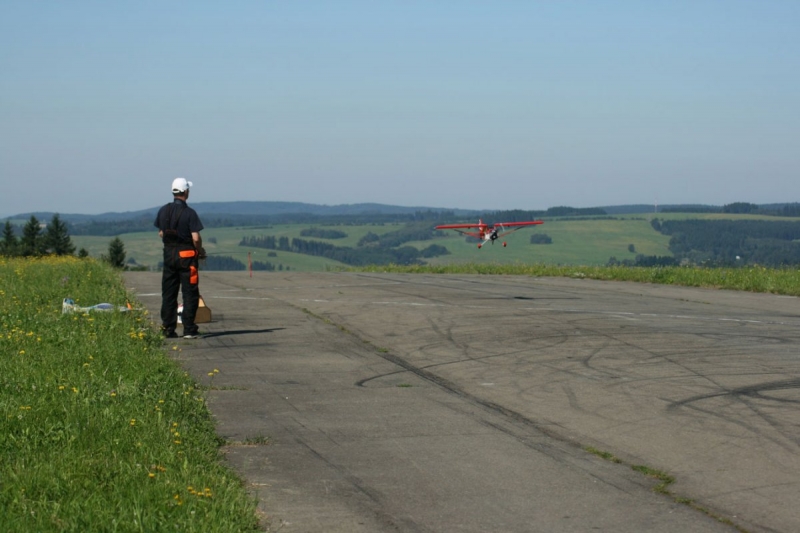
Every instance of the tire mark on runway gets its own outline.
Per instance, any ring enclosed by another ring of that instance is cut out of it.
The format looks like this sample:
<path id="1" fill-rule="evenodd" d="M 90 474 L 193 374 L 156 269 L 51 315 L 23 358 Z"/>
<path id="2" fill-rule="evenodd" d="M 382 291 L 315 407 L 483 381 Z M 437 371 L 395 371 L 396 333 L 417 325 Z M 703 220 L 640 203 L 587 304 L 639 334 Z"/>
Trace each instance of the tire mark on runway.
<path id="1" fill-rule="evenodd" d="M 583 358 L 583 363 L 586 368 L 607 377 L 618 378 L 619 369 L 612 373 L 594 362 L 615 346 L 625 346 L 631 354 L 646 354 L 652 359 L 674 365 L 682 370 L 680 377 L 693 376 L 699 380 L 706 380 L 715 390 L 724 390 L 724 385 L 713 375 L 686 360 L 686 354 L 651 350 L 647 346 L 629 341 L 622 336 L 613 334 L 602 328 L 590 327 L 582 322 L 580 326 L 581 333 L 608 339 L 610 341 Z M 735 324 L 769 325 L 776 324 L 787 325 L 781 322 L 740 318 L 699 316 L 684 314 L 632 313 L 606 310 L 536 308 L 527 307 L 515 309 L 530 311 L 552 313 L 572 313 L 585 316 L 590 315 L 638 317 L 657 319 L 669 319 L 685 321 L 712 321 Z M 454 338 L 452 328 L 445 332 L 440 328 L 438 333 L 443 334 L 467 359 L 416 367 L 421 370 L 473 361 L 484 362 L 492 358 L 500 357 L 504 354 L 494 354 L 475 356 L 471 354 L 470 344 L 458 341 Z M 784 437 L 791 439 L 771 417 L 752 402 L 746 402 L 740 397 L 741 402 L 757 417 Z M 479 306 L 455 305 L 450 301 L 432 298 L 415 293 L 413 296 L 429 303 L 430 307 L 453 307 L 470 308 Z M 566 369 L 556 363 L 548 365 L 538 362 L 554 371 L 570 374 L 583 378 L 588 377 L 577 371 Z M 497 293 L 492 293 L 479 280 L 468 282 L 472 285 L 483 285 L 477 292 L 490 295 L 496 299 Z M 427 283 L 438 287 L 463 293 L 463 288 L 454 287 L 450 284 L 438 283 Z M 742 426 L 742 422 L 724 414 L 716 413 L 717 418 Z M 389 287 L 384 290 L 408 298 L 409 292 Z M 751 424 L 746 426 L 749 432 L 766 437 L 760 429 Z M 508 288 L 503 284 L 493 284 L 493 288 L 503 290 Z M 379 377 L 375 376 L 362 382 L 362 385 Z M 391 302 L 398 305 L 409 304 L 408 302 Z M 474 291 L 470 289 L 469 297 L 474 297 Z M 431 324 L 440 327 L 431 319 Z M 696 349 L 690 353 L 697 355 Z M 590 319 L 581 318 L 578 322 Z M 577 322 L 569 321 L 573 326 Z"/>
<path id="2" fill-rule="evenodd" d="M 795 445 L 787 447 L 786 443 L 767 435 L 760 431 L 741 421 L 728 417 L 729 422 L 733 421 L 744 427 L 748 427 L 751 431 L 760 436 L 767 439 L 789 451 L 796 452 L 800 442 L 800 436 L 788 434 L 783 423 L 777 420 L 772 416 L 763 412 L 763 407 L 750 400 L 757 400 L 761 402 L 774 402 L 779 404 L 800 405 L 800 399 L 786 398 L 778 398 L 763 394 L 771 391 L 800 390 L 800 379 L 781 380 L 723 390 L 706 394 L 697 395 L 681 400 L 670 403 L 667 410 L 675 410 L 685 407 L 708 412 L 695 404 L 706 400 L 720 398 L 729 398 L 745 405 L 772 428 L 776 433 Z M 719 416 L 715 410 L 714 416 Z"/>
<path id="3" fill-rule="evenodd" d="M 724 391 L 725 387 L 711 374 L 682 361 L 688 355 L 697 355 L 698 349 L 683 353 L 656 351 L 640 344 L 631 342 L 619 336 L 600 329 L 582 324 L 580 328 L 581 332 L 609 339 L 618 345 L 630 348 L 630 353 L 647 353 L 650 359 L 663 361 L 676 366 L 684 372 L 676 374 L 684 378 L 687 374 L 708 382 L 716 389 Z M 636 313 L 609 311 L 600 311 L 588 309 L 563 309 L 526 307 L 521 309 L 538 312 L 573 313 L 583 315 L 597 315 L 662 319 L 669 319 L 694 322 L 703 321 L 761 326 L 793 326 L 797 324 L 776 320 L 757 320 L 746 318 L 734 318 L 723 316 L 711 317 L 680 314 Z M 787 433 L 783 425 L 761 409 L 753 400 L 771 400 L 771 398 L 751 394 L 749 397 L 738 394 L 738 400 L 760 420 L 768 425 L 780 436 L 792 442 L 797 442 L 797 438 Z M 785 448 L 785 441 L 768 435 L 761 429 L 734 417 L 715 412 L 707 414 L 744 428 L 751 433 L 767 439 Z M 582 358 L 585 367 L 606 376 L 619 377 L 615 374 L 602 369 L 592 362 L 602 353 L 616 344 L 606 343 L 606 345 L 593 350 L 591 354 Z M 766 341 L 792 344 L 792 340 L 773 336 L 745 334 L 739 339 L 738 346 L 741 347 L 741 339 L 750 338 L 762 343 Z M 549 365 L 539 361 L 543 366 L 549 366 L 553 371 L 584 377 L 580 372 L 566 369 L 557 363 Z M 576 405 L 577 399 L 573 394 L 570 401 L 572 405 Z M 494 284 L 495 288 L 506 288 L 501 284 Z M 571 321 L 573 325 L 577 322 Z"/>
<path id="4" fill-rule="evenodd" d="M 586 449 L 583 444 L 551 428 L 566 429 L 551 420 L 545 425 L 515 410 L 468 392 L 453 382 L 439 375 L 417 366 L 403 358 L 387 352 L 376 351 L 375 355 L 404 369 L 394 373 L 409 372 L 467 403 L 485 409 L 486 413 L 501 417 L 499 423 L 478 415 L 470 409 L 457 408 L 450 403 L 438 402 L 442 405 L 455 410 L 483 425 L 510 437 L 522 445 L 546 456 L 556 463 L 581 472 L 597 482 L 616 489 L 624 493 L 631 494 L 630 478 L 620 478 L 616 475 L 599 475 L 594 464 L 586 459 Z M 679 504 L 690 501 L 671 492 L 662 493 Z M 701 507 L 689 504 L 690 507 L 721 520 L 719 516 Z M 345 328 L 332 323 L 341 331 L 354 336 L 363 342 L 371 344 Z M 643 478 L 639 487 L 652 489 L 652 485 Z M 742 529 L 732 524 L 728 519 L 724 519 L 729 525 L 741 531 Z M 360 480 L 354 478 L 351 483 L 356 484 Z M 320 320 L 328 320 L 320 316 Z M 353 477 L 344 473 L 348 478 Z"/>
<path id="5" fill-rule="evenodd" d="M 679 401 L 664 399 L 668 404 L 667 412 L 683 406 L 738 426 L 761 438 L 765 439 L 789 451 L 796 451 L 796 447 L 787 447 L 786 440 L 796 445 L 800 443 L 800 439 L 786 431 L 786 427 L 765 412 L 754 400 L 762 399 L 757 393 L 762 389 L 760 384 L 731 389 L 719 382 L 718 377 L 694 368 L 688 364 L 678 360 L 675 353 L 658 353 L 642 345 L 625 340 L 616 335 L 601 331 L 596 328 L 592 329 L 584 327 L 598 335 L 604 336 L 626 346 L 648 354 L 654 358 L 667 362 L 681 369 L 700 380 L 704 380 L 710 383 L 715 392 Z M 743 406 L 775 432 L 777 436 L 769 435 L 762 429 L 753 424 L 732 415 L 726 415 L 720 412 L 702 409 L 695 405 L 699 401 L 715 397 L 729 397 Z M 772 389 L 773 383 L 763 384 L 766 390 L 784 390 L 800 388 L 800 379 L 794 379 L 777 382 Z"/>

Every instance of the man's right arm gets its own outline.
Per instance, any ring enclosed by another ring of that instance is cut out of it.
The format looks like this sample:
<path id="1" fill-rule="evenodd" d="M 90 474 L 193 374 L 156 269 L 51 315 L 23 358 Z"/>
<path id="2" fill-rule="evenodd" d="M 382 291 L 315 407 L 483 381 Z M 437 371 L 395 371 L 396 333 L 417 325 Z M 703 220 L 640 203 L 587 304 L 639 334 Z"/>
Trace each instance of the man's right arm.
<path id="1" fill-rule="evenodd" d="M 206 252 L 202 245 L 202 240 L 201 236 L 199 232 L 192 232 L 192 238 L 195 249 L 198 255 L 198 259 L 205 259 L 207 256 Z"/>
<path id="2" fill-rule="evenodd" d="M 154 222 L 154 226 L 159 229 L 159 237 L 163 239 L 163 231 L 160 224 L 161 213 L 163 209 L 163 206 L 158 212 Z"/>

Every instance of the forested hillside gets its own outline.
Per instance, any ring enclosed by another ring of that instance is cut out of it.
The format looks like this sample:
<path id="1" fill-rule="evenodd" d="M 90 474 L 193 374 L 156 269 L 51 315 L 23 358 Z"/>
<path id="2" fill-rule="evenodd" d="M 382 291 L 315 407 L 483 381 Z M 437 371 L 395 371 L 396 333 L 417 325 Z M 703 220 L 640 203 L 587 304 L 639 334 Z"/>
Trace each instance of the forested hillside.
<path id="1" fill-rule="evenodd" d="M 726 266 L 745 265 L 783 266 L 800 264 L 800 221 L 737 220 L 665 220 L 653 219 L 653 228 L 670 237 L 669 248 L 677 260 L 689 261 L 694 264 L 702 264 Z"/>
<path id="2" fill-rule="evenodd" d="M 422 259 L 450 253 L 444 246 L 432 245 L 420 250 L 411 246 L 404 246 L 407 242 L 431 240 L 436 233 L 429 222 L 406 224 L 397 230 L 378 235 L 370 232 L 360 239 L 356 247 L 338 246 L 327 242 L 297 238 L 279 237 L 268 235 L 244 237 L 240 242 L 240 246 L 244 246 L 291 252 L 327 258 L 352 266 L 398 264 L 403 265 L 420 264 Z M 327 232 L 323 238 L 333 239 L 342 238 L 338 233 Z"/>

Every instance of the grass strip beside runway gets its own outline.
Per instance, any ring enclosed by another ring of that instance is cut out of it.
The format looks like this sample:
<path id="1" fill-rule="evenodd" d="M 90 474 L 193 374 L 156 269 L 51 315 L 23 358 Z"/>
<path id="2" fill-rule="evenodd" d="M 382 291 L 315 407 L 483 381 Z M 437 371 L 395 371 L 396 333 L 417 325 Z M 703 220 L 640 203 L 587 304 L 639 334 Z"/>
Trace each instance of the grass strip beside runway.
<path id="1" fill-rule="evenodd" d="M 145 311 L 102 311 L 62 313 L 62 298 L 73 298 L 78 306 L 88 306 L 103 302 L 125 306 L 128 297 L 119 274 L 103 264 L 90 259 L 48 257 L 40 259 L 0 259 L 0 520 L 5 530 L 19 532 L 64 531 L 257 531 L 255 503 L 246 493 L 240 479 L 220 463 L 219 445 L 203 394 L 185 372 L 166 354 L 162 338 L 153 328 Z"/>
<path id="2" fill-rule="evenodd" d="M 746 291 L 796 296 L 800 296 L 800 271 L 795 266 L 779 269 L 759 267 L 725 268 L 712 268 L 683 266 L 667 267 L 589 266 L 560 266 L 541 264 L 455 264 L 436 266 L 425 265 L 419 266 L 401 266 L 395 265 L 370 267 L 356 270 L 370 272 L 447 274 L 521 275 L 541 277 L 558 277 L 579 278 L 614 281 L 626 281 Z"/>

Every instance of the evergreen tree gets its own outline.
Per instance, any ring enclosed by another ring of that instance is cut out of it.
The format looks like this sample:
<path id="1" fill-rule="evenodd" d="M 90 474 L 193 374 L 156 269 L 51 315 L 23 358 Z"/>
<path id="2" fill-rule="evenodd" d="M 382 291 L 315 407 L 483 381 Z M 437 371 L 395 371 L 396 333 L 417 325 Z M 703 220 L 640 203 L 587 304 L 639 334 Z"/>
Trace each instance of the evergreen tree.
<path id="1" fill-rule="evenodd" d="M 31 256 L 42 255 L 44 251 L 44 245 L 40 223 L 33 214 L 24 227 L 22 238 L 20 243 L 21 255 L 26 256 Z"/>
<path id="2" fill-rule="evenodd" d="M 4 227 L 2 241 L 0 241 L 0 254 L 7 256 L 11 256 L 16 255 L 18 246 L 17 238 L 16 237 L 13 226 L 9 220 L 7 220 Z"/>
<path id="3" fill-rule="evenodd" d="M 78 257 L 81 258 L 85 258 L 89 257 L 89 253 L 86 249 L 82 247 L 79 251 L 78 253 Z"/>
<path id="4" fill-rule="evenodd" d="M 47 228 L 44 237 L 44 241 L 48 251 L 56 255 L 72 255 L 75 251 L 75 247 L 72 242 L 67 230 L 66 224 L 60 220 L 59 214 L 55 214 Z"/>
<path id="5" fill-rule="evenodd" d="M 116 237 L 110 241 L 108 252 L 108 257 L 103 257 L 115 268 L 124 269 L 126 253 L 124 249 L 124 242 L 118 237 Z"/>

